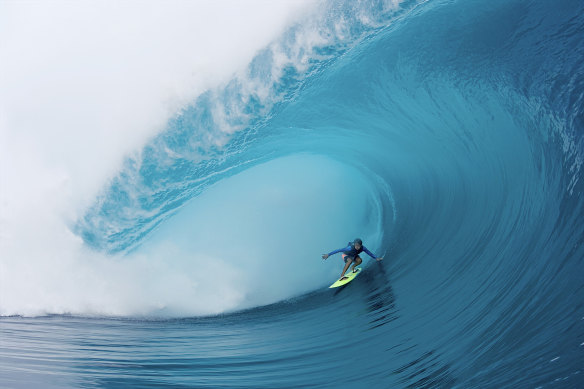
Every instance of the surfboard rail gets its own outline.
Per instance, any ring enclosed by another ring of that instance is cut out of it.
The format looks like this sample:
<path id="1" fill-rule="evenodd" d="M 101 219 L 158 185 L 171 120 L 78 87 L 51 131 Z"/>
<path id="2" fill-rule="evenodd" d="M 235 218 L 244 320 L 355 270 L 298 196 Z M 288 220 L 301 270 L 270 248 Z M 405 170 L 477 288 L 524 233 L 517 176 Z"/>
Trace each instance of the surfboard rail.
<path id="1" fill-rule="evenodd" d="M 331 285 L 330 284 L 329 288 L 335 288 L 346 285 L 354 279 L 360 273 L 362 269 L 360 267 L 356 267 L 354 273 L 353 271 L 349 271 L 341 278 L 336 281 Z"/>

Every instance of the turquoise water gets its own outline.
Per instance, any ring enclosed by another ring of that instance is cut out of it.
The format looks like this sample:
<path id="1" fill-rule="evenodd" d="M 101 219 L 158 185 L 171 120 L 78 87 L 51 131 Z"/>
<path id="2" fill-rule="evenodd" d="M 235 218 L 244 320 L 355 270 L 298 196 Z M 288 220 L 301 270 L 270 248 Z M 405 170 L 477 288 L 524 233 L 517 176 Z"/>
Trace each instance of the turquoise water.
<path id="1" fill-rule="evenodd" d="M 579 1 L 406 1 L 393 8 L 376 1 L 330 5 L 320 18 L 288 29 L 277 43 L 257 54 L 244 73 L 223 87 L 207 91 L 168 122 L 165 130 L 150 141 L 138 156 L 128 158 L 115 178 L 71 229 L 97 257 L 85 260 L 113 270 L 103 289 L 112 293 L 89 298 L 80 287 L 79 299 L 53 301 L 30 311 L 14 309 L 1 320 L 0 386 L 7 387 L 404 387 L 575 388 L 584 386 L 584 205 L 581 166 L 584 149 L 582 111 L 584 92 L 584 4 Z M 386 258 L 380 263 L 364 258 L 365 271 L 347 287 L 334 291 L 326 289 L 343 267 L 339 255 L 322 262 L 319 255 L 342 246 L 359 235 L 372 251 Z M 317 25 L 327 42 L 306 46 L 301 37 Z"/>

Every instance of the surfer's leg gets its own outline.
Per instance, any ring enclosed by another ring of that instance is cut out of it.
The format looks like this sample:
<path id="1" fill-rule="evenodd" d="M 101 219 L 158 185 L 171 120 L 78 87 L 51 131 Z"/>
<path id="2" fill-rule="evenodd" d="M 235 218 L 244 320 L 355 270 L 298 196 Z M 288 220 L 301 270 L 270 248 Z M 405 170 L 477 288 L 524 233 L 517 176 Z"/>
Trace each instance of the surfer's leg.
<path id="1" fill-rule="evenodd" d="M 344 275 L 347 270 L 353 261 L 353 260 L 351 257 L 345 256 L 344 255 L 345 265 L 341 274 L 340 279 L 343 278 Z"/>
<path id="2" fill-rule="evenodd" d="M 352 271 L 355 271 L 355 267 L 361 264 L 362 262 L 362 260 L 358 255 L 355 259 L 352 269 Z"/>

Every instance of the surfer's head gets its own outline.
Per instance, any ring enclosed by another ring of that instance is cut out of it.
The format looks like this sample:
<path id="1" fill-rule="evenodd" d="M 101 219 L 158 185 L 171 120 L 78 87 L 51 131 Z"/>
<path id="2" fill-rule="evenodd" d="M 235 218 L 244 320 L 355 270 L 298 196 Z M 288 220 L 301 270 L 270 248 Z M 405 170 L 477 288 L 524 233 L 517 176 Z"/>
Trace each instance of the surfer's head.
<path id="1" fill-rule="evenodd" d="M 360 238 L 356 238 L 353 242 L 353 243 L 355 247 L 355 248 L 359 249 L 362 245 L 362 240 Z"/>

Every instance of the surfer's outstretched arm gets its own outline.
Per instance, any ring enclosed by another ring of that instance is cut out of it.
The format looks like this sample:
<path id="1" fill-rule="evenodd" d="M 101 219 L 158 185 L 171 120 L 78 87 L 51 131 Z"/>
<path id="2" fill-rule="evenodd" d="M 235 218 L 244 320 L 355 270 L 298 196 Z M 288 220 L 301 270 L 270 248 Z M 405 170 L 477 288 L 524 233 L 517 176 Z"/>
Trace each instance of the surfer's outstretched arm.
<path id="1" fill-rule="evenodd" d="M 323 254 L 322 258 L 325 259 L 326 259 L 330 256 L 340 252 L 344 252 L 345 251 L 350 250 L 351 246 L 347 246 L 347 247 L 342 248 L 332 251 L 331 252 L 327 254 Z"/>
<path id="2" fill-rule="evenodd" d="M 382 257 L 378 257 L 369 250 L 364 246 L 363 247 L 363 251 L 367 253 L 370 257 L 379 261 L 383 259 Z"/>
<path id="3" fill-rule="evenodd" d="M 378 257 L 374 255 L 376 254 L 374 254 L 368 249 L 364 246 L 363 247 L 363 251 L 369 255 L 371 257 L 375 259 Z"/>

